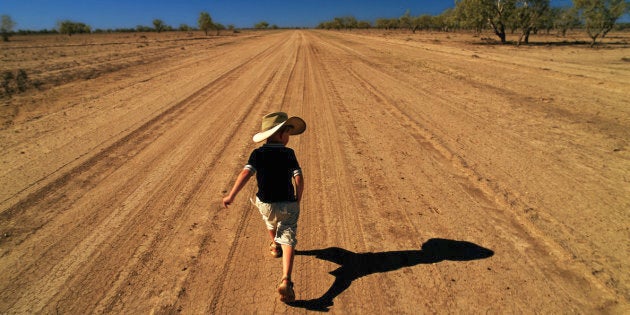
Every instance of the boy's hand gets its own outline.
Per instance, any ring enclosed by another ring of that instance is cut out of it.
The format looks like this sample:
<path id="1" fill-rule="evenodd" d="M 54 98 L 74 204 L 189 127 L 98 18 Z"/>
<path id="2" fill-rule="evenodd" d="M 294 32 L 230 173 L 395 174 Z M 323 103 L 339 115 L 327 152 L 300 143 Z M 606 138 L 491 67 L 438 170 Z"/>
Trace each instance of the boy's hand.
<path id="1" fill-rule="evenodd" d="M 222 203 L 225 208 L 228 208 L 228 204 L 229 205 L 233 202 L 233 198 L 229 196 L 223 198 Z"/>
<path id="2" fill-rule="evenodd" d="M 246 168 L 241 171 L 232 189 L 228 195 L 228 196 L 224 197 L 222 201 L 223 206 L 226 208 L 232 203 L 235 197 L 247 182 L 252 175 L 253 173 L 248 169 Z"/>

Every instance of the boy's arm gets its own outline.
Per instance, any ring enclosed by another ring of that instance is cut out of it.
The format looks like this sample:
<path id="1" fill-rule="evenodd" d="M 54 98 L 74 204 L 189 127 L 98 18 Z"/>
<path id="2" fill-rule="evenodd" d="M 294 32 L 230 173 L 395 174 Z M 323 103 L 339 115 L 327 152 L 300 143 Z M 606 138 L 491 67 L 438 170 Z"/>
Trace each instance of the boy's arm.
<path id="1" fill-rule="evenodd" d="M 226 208 L 231 204 L 238 193 L 245 185 L 248 181 L 251 176 L 252 176 L 252 172 L 251 171 L 247 169 L 243 169 L 239 175 L 232 189 L 228 195 L 228 196 L 224 197 L 222 201 L 224 207 Z"/>
<path id="2" fill-rule="evenodd" d="M 304 188 L 304 182 L 303 175 L 300 173 L 301 174 L 297 175 L 294 177 L 296 189 L 296 196 L 298 204 L 301 201 Z"/>

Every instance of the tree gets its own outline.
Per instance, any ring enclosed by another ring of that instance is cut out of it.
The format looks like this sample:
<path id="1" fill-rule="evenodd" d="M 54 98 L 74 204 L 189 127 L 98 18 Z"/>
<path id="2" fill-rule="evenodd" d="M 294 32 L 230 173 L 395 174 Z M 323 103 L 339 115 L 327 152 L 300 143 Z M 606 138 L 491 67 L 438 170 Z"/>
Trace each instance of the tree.
<path id="1" fill-rule="evenodd" d="M 8 42 L 11 35 L 16 24 L 9 15 L 2 15 L 1 17 L 0 28 L 0 32 L 2 36 L 4 42 Z"/>
<path id="2" fill-rule="evenodd" d="M 198 21 L 199 30 L 200 29 L 204 31 L 206 36 L 208 35 L 208 31 L 213 28 L 214 28 L 214 24 L 210 15 L 206 12 L 201 12 Z"/>
<path id="3" fill-rule="evenodd" d="M 215 29 L 217 33 L 215 34 L 218 36 L 221 30 L 225 30 L 226 28 L 223 24 L 219 23 L 215 23 L 214 26 Z"/>
<path id="4" fill-rule="evenodd" d="M 357 28 L 362 29 L 368 29 L 372 27 L 370 21 L 362 20 L 357 23 Z"/>
<path id="5" fill-rule="evenodd" d="M 262 21 L 254 25 L 254 28 L 257 29 L 267 29 L 269 27 L 269 23 L 265 21 Z"/>
<path id="6" fill-rule="evenodd" d="M 138 32 L 151 32 L 153 29 L 150 27 L 149 26 L 137 25 L 135 30 Z"/>
<path id="7" fill-rule="evenodd" d="M 554 8 L 554 10 L 557 10 L 556 17 L 554 20 L 554 27 L 563 37 L 566 36 L 566 32 L 570 29 L 579 26 L 580 22 L 578 12 L 575 8 L 571 7 L 563 7 L 559 8 Z"/>
<path id="8" fill-rule="evenodd" d="M 398 25 L 403 28 L 408 28 L 414 33 L 420 29 L 430 29 L 435 27 L 439 27 L 436 22 L 437 18 L 427 14 L 425 14 L 415 17 L 411 17 L 409 9 L 407 10 L 404 15 L 400 17 Z"/>
<path id="9" fill-rule="evenodd" d="M 65 21 L 58 22 L 58 24 L 59 32 L 63 34 L 68 34 L 70 37 L 72 34 L 81 33 L 90 33 L 92 28 L 88 25 L 80 22 L 75 22 L 68 20 L 63 20 Z"/>
<path id="10" fill-rule="evenodd" d="M 400 27 L 405 28 L 407 28 L 413 32 L 414 34 L 417 29 L 418 28 L 414 27 L 413 19 L 410 14 L 410 10 L 407 10 L 404 15 L 399 18 L 399 23 Z"/>
<path id="11" fill-rule="evenodd" d="M 560 12 L 558 7 L 551 7 L 547 10 L 546 10 L 540 18 L 538 27 L 546 32 L 546 34 L 550 34 L 550 32 L 554 27 L 554 22 L 558 19 L 559 13 Z"/>
<path id="12" fill-rule="evenodd" d="M 390 29 L 395 29 L 399 27 L 399 19 L 394 19 L 380 18 L 375 20 L 375 25 L 377 28 L 389 30 Z"/>
<path id="13" fill-rule="evenodd" d="M 616 22 L 627 10 L 630 5 L 627 0 L 574 0 L 574 5 L 580 14 L 581 19 L 584 21 L 584 25 L 587 32 L 592 41 L 590 47 L 594 46 L 598 37 L 604 37 L 614 26 Z"/>
<path id="14" fill-rule="evenodd" d="M 451 8 L 447 8 L 442 14 L 440 14 L 438 21 L 442 30 L 445 31 L 449 31 L 453 29 L 459 28 L 459 24 L 457 18 L 455 9 Z"/>
<path id="15" fill-rule="evenodd" d="M 434 23 L 433 22 L 433 18 L 431 15 L 427 14 L 423 14 L 413 19 L 413 24 L 415 29 L 428 30 L 432 28 Z"/>
<path id="16" fill-rule="evenodd" d="M 479 33 L 485 23 L 491 26 L 494 32 L 500 39 L 502 43 L 506 43 L 506 35 L 505 28 L 515 10 L 516 0 L 456 0 L 456 9 L 459 17 L 463 23 L 471 27 L 474 27 Z"/>
<path id="17" fill-rule="evenodd" d="M 180 24 L 179 28 L 177 29 L 180 31 L 187 32 L 192 30 L 192 28 L 186 24 Z"/>
<path id="18" fill-rule="evenodd" d="M 519 45 L 524 40 L 525 43 L 529 43 L 529 38 L 531 31 L 539 26 L 544 15 L 549 9 L 549 0 L 518 0 L 516 5 L 515 18 L 517 26 L 522 30 L 517 45 Z"/>
<path id="19" fill-rule="evenodd" d="M 332 27 L 336 29 L 336 30 L 340 30 L 345 27 L 343 18 L 339 17 L 335 17 L 332 22 Z"/>
<path id="20" fill-rule="evenodd" d="M 486 24 L 487 24 L 485 16 L 481 14 L 481 10 L 477 5 L 476 1 L 471 1 L 461 0 L 456 2 L 455 11 L 456 18 L 463 27 L 468 28 L 475 30 L 475 32 L 480 33 Z"/>
<path id="21" fill-rule="evenodd" d="M 154 19 L 152 23 L 153 23 L 155 31 L 159 33 L 165 29 L 166 27 L 165 23 L 162 20 L 158 19 Z"/>
<path id="22" fill-rule="evenodd" d="M 357 28 L 358 24 L 358 20 L 353 16 L 344 16 L 346 17 L 342 17 L 343 24 L 346 29 L 353 29 Z"/>

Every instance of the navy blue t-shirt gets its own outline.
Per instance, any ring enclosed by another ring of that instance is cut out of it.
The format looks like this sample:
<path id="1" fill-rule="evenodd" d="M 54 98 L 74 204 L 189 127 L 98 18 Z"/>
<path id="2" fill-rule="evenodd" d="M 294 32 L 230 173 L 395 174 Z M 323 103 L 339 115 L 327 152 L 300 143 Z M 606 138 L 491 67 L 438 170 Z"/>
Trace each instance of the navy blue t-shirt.
<path id="1" fill-rule="evenodd" d="M 281 144 L 268 143 L 254 150 L 253 150 L 245 167 L 256 174 L 258 188 L 257 197 L 263 202 L 269 203 L 287 201 L 296 201 L 292 178 L 301 174 L 301 169 L 293 150 Z"/>

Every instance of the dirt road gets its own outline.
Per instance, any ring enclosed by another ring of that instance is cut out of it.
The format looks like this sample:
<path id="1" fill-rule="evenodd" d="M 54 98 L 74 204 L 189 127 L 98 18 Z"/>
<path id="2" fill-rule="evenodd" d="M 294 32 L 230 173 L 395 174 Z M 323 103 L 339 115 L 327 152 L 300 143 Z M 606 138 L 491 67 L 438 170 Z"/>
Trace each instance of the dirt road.
<path id="1" fill-rule="evenodd" d="M 393 35 L 304 31 L 259 32 L 211 40 L 170 41 L 167 49 L 155 49 L 150 61 L 127 64 L 86 80 L 76 80 L 13 99 L 6 107 L 24 100 L 24 108 L 12 112 L 0 133 L 0 313 L 253 313 L 327 311 L 338 313 L 623 313 L 629 311 L 630 249 L 630 125 L 628 48 L 590 49 L 569 46 L 517 47 L 469 44 L 470 35 Z M 228 210 L 219 205 L 255 145 L 251 140 L 264 114 L 280 110 L 305 118 L 308 131 L 290 141 L 304 170 L 306 186 L 299 226 L 294 275 L 298 302 L 289 306 L 278 301 L 274 292 L 281 273 L 281 262 L 267 255 L 267 235 L 260 217 L 247 199 L 256 192 L 251 181 Z"/>

